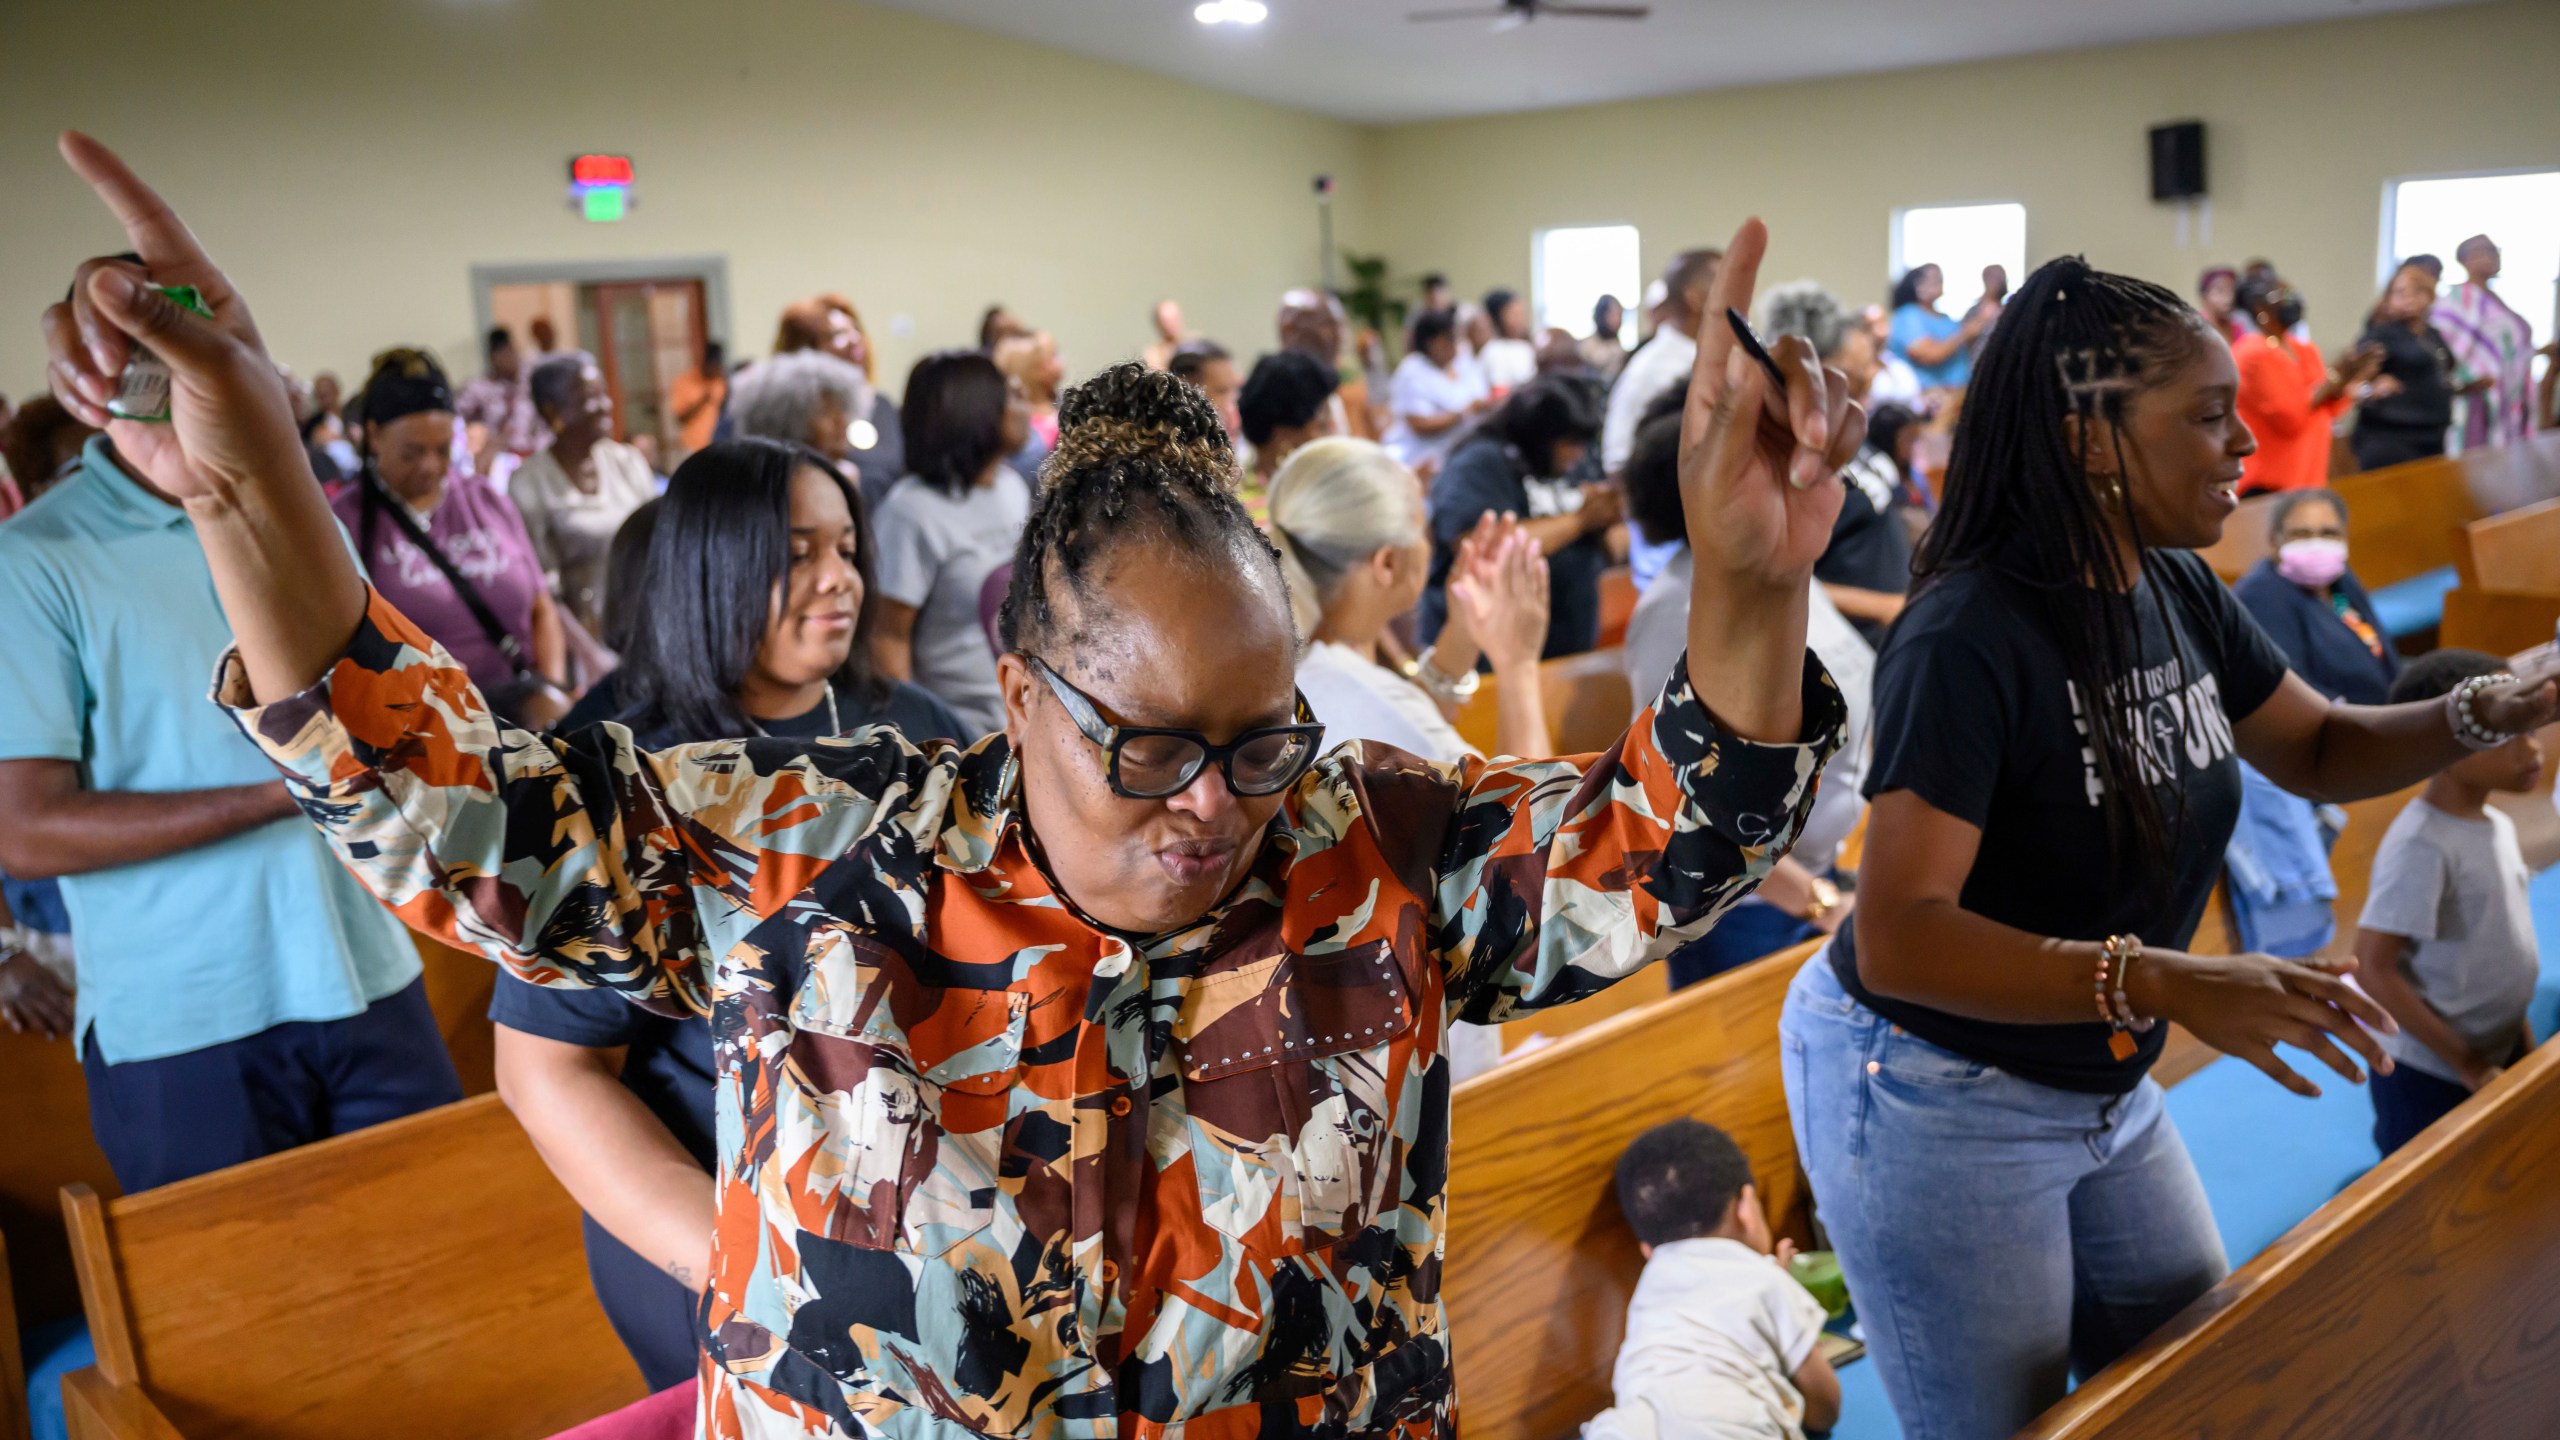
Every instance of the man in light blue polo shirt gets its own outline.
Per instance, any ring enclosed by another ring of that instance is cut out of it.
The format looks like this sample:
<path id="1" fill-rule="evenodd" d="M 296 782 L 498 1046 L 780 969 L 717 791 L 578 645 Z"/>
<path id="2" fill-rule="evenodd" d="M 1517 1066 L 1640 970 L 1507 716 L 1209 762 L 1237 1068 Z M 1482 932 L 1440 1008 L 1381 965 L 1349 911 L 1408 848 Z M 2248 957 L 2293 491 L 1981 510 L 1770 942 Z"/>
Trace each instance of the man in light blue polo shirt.
<path id="1" fill-rule="evenodd" d="M 215 662 L 232 640 L 187 513 L 126 471 L 103 436 L 90 441 L 80 468 L 0 529 L 0 816 L 0 868 L 22 878 L 58 876 L 76 940 L 77 1018 L 95 1135 L 127 1191 L 147 1188 L 461 1098 L 458 1082 L 424 995 L 420 961 L 404 927 L 347 875 L 290 800 L 269 764 L 206 697 Z"/>

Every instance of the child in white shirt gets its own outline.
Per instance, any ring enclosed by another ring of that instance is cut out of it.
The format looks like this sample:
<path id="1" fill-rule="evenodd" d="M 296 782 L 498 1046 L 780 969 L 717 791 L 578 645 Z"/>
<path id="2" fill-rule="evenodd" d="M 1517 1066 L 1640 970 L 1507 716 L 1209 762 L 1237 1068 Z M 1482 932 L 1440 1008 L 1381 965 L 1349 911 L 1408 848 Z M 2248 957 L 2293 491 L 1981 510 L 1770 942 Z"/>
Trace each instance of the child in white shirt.
<path id="1" fill-rule="evenodd" d="M 2539 980 L 2540 962 L 2528 891 L 2530 877 L 2511 819 L 2487 803 L 2492 793 L 2529 793 L 2543 770 L 2540 743 L 2529 733 L 2465 758 L 2436 776 L 2390 825 L 2373 861 L 2370 889 L 2356 935 L 2357 982 L 2399 1022 L 2399 1031 L 2380 1039 L 2396 1068 L 2370 1077 L 2376 1146 L 2387 1156 L 2461 1103 L 2534 1044 L 2525 1015 Z M 2504 662 L 2478 651 L 2442 648 L 2411 663 L 2392 685 L 2393 703 L 2438 698 L 2472 676 L 2499 673 Z"/>
<path id="2" fill-rule="evenodd" d="M 1585 1425 L 1584 1440 L 1804 1440 L 1807 1429 L 1826 1431 L 1837 1422 L 1841 1392 L 1837 1376 L 1817 1346 L 1825 1311 L 1785 1268 L 1794 1246 L 1773 1242 L 1746 1157 L 1727 1134 L 1693 1119 L 1659 1125 L 1634 1140 L 1616 1166 L 1619 1205 L 1638 1238 L 1647 1261 L 1633 1296 L 1612 1382 L 1615 1404 Z"/>

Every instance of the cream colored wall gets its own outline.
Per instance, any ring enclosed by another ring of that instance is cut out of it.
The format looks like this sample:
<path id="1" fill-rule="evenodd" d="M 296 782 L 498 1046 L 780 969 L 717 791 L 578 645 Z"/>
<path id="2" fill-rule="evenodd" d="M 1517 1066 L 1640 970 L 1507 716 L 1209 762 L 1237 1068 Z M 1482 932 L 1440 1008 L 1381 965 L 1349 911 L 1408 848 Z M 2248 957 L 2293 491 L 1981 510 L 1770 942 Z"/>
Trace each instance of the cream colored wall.
<path id="1" fill-rule="evenodd" d="M 1894 207 L 1993 199 L 2026 203 L 2032 257 L 2084 249 L 2095 262 L 2187 286 L 2203 264 L 2267 253 L 2298 281 L 2322 340 L 2338 342 L 2372 294 L 2382 186 L 2392 176 L 2560 163 L 2560 0 L 2528 0 L 2178 42 L 1493 118 L 1368 130 L 845 0 L 391 0 L 352 8 L 302 0 L 160 0 L 139 32 L 103 31 L 77 0 L 16 0 L 0 126 L 0 389 L 23 394 L 40 376 L 33 317 L 79 257 L 122 244 L 49 144 L 60 125 L 91 128 L 160 181 L 253 298 L 275 353 L 301 368 L 355 369 L 381 343 L 423 340 L 472 369 L 470 264 L 725 253 L 735 353 L 761 353 L 784 301 L 840 288 L 865 309 L 893 386 L 922 349 L 972 340 L 979 307 L 996 298 L 1055 331 L 1077 373 L 1135 351 L 1159 295 L 1182 298 L 1197 328 L 1249 351 L 1267 346 L 1275 293 L 1318 272 L 1309 177 L 1336 174 L 1341 243 L 1388 253 L 1402 273 L 1445 268 L 1466 292 L 1528 282 L 1530 234 L 1547 225 L 1626 220 L 1641 226 L 1649 272 L 1684 244 L 1720 242 L 1750 212 L 1772 223 L 1771 279 L 1813 274 L 1852 299 L 1881 298 Z M 2178 245 L 2173 212 L 2147 200 L 2146 127 L 2193 115 L 2210 125 L 2214 242 Z M 586 149 L 635 155 L 641 206 L 621 225 L 587 225 L 562 203 L 566 157 Z"/>
<path id="2" fill-rule="evenodd" d="M 1640 226 L 1648 279 L 1685 246 L 1723 243 L 1744 216 L 1760 214 L 1773 231 L 1764 281 L 1814 276 L 1855 304 L 1886 298 L 1889 216 L 1898 207 L 2006 199 L 2026 204 L 2030 263 L 2070 252 L 2189 291 L 2205 264 L 2272 256 L 2308 298 L 2310 324 L 2323 343 L 2344 343 L 2374 294 L 2384 182 L 2417 174 L 2560 165 L 2560 2 L 2525 1 L 2297 27 L 2206 40 L 2153 44 L 1503 117 L 1399 127 L 1383 132 L 1375 174 L 1381 241 L 1400 275 L 1444 269 L 1466 295 L 1500 284 L 1526 288 L 1532 232 L 1548 226 L 1615 222 Z M 2213 243 L 2177 243 L 2175 209 L 2149 201 L 2147 128 L 2191 117 L 2207 122 Z"/>
<path id="3" fill-rule="evenodd" d="M 356 370 L 379 345 L 425 341 L 466 374 L 477 367 L 468 267 L 488 263 L 725 253 L 733 312 L 732 354 L 762 354 L 780 306 L 807 292 L 842 290 L 864 310 L 893 388 L 923 349 L 974 341 L 980 308 L 998 298 L 1057 335 L 1076 374 L 1136 352 L 1158 297 L 1180 297 L 1197 328 L 1240 347 L 1267 348 L 1279 291 L 1319 278 L 1311 176 L 1338 175 L 1337 227 L 1345 242 L 1365 238 L 1367 130 L 844 0 L 377 0 L 353 6 L 306 0 L 159 0 L 117 24 L 77 0 L 11 0 L 0 103 L 0 391 L 27 393 L 42 376 L 35 318 L 82 256 L 126 248 L 110 221 L 53 154 L 52 134 L 71 125 L 106 138 L 163 188 L 251 299 L 274 354 L 297 367 Z M 641 205 L 621 224 L 588 225 L 564 206 L 567 158 L 592 149 L 633 155 Z M 899 314 L 913 317 L 911 338 L 888 333 Z"/>

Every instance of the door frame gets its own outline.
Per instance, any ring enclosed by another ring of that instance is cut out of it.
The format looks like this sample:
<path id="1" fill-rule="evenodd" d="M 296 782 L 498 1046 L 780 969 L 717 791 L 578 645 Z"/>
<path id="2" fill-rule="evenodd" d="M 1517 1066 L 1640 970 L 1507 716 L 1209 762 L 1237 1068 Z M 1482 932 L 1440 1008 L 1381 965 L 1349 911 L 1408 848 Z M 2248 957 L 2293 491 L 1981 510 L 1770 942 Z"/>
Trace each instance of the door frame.
<path id="1" fill-rule="evenodd" d="M 616 398 L 615 438 L 628 442 L 632 437 L 630 397 L 620 370 L 620 346 L 613 316 L 614 291 L 646 293 L 660 285 L 679 292 L 689 287 L 696 322 L 691 361 L 698 364 L 710 335 L 707 324 L 708 308 L 705 284 L 697 277 L 656 277 L 647 281 L 591 281 L 597 297 L 596 316 L 601 335 L 595 358 L 604 376 L 609 392 Z M 659 434 L 660 444 L 673 445 L 676 441 L 663 427 Z M 660 394 L 652 373 L 649 386 L 651 394 Z M 663 425 L 668 413 L 662 402 L 658 411 Z"/>
<path id="2" fill-rule="evenodd" d="M 722 253 L 684 256 L 622 258 L 488 264 L 474 263 L 470 268 L 475 337 L 487 334 L 493 322 L 492 287 L 499 285 L 565 283 L 576 285 L 657 280 L 698 280 L 702 287 L 704 337 L 723 341 L 736 354 L 739 348 L 732 332 L 726 257 Z"/>

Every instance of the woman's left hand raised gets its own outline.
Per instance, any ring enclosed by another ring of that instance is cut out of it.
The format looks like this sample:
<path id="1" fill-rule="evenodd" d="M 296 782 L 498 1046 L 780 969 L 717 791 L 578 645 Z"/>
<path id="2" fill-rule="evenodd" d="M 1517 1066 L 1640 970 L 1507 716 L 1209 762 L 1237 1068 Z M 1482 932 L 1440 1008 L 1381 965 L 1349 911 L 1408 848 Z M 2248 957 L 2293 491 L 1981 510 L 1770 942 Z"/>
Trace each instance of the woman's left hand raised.
<path id="1" fill-rule="evenodd" d="M 1849 399 L 1847 378 L 1839 369 L 1826 369 L 1803 337 L 1785 336 L 1769 348 L 1787 382 L 1782 393 L 1737 343 L 1724 312 L 1748 313 L 1768 235 L 1760 220 L 1746 220 L 1730 244 L 1697 327 L 1698 351 L 1682 428 L 1679 473 L 1694 561 L 1703 582 L 1714 571 L 1741 585 L 1775 592 L 1801 589 L 1827 545 L 1843 500 L 1837 471 L 1857 454 L 1866 434 L 1864 409 Z"/>

